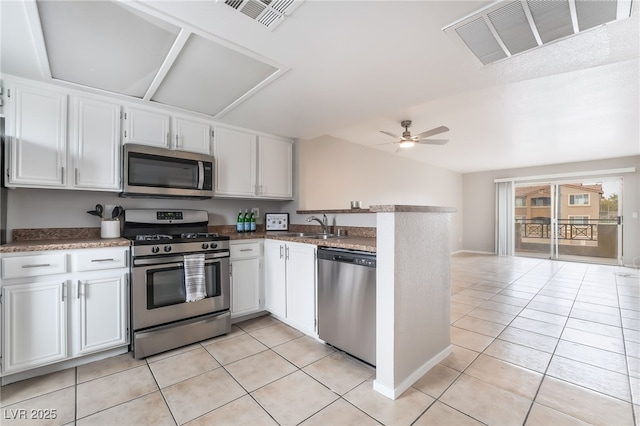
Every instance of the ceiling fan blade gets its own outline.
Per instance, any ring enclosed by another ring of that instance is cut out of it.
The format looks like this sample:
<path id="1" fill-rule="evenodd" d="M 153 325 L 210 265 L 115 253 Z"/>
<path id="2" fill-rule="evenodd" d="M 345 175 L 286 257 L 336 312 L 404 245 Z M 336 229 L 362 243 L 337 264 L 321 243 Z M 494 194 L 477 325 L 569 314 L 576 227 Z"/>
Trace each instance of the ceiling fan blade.
<path id="1" fill-rule="evenodd" d="M 446 139 L 424 139 L 417 142 L 417 143 L 421 144 L 432 145 L 445 145 L 450 140 Z"/>
<path id="2" fill-rule="evenodd" d="M 403 149 L 399 147 L 395 150 L 394 154 L 396 154 L 402 150 Z"/>
<path id="3" fill-rule="evenodd" d="M 430 130 L 420 133 L 416 135 L 415 136 L 422 139 L 428 137 L 432 136 L 449 131 L 450 130 L 448 127 L 444 126 L 440 126 Z"/>
<path id="4" fill-rule="evenodd" d="M 386 131 L 379 131 L 382 133 L 392 137 L 398 139 L 401 137 L 393 133 Z"/>

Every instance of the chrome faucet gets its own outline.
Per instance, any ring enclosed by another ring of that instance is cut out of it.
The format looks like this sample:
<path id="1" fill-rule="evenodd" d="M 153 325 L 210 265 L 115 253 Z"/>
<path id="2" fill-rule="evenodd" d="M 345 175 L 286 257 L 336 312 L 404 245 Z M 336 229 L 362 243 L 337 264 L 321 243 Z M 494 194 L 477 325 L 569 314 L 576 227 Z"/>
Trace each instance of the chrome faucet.
<path id="1" fill-rule="evenodd" d="M 307 218 L 307 222 L 317 221 L 322 227 L 322 233 L 323 235 L 329 233 L 327 232 L 328 226 L 328 222 L 326 214 L 323 214 L 323 218 L 321 219 L 315 216 L 311 216 Z"/>

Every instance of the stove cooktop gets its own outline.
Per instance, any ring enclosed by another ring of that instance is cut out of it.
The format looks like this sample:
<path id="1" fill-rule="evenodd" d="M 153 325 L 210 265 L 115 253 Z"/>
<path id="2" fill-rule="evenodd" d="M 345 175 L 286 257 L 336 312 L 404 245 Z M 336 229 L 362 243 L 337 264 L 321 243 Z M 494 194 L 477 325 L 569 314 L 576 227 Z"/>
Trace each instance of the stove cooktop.
<path id="1" fill-rule="evenodd" d="M 175 235 L 161 234 L 141 234 L 131 238 L 134 245 L 168 244 L 180 243 L 201 242 L 220 241 L 229 240 L 229 236 L 221 236 L 216 233 L 197 233 L 184 233 Z"/>

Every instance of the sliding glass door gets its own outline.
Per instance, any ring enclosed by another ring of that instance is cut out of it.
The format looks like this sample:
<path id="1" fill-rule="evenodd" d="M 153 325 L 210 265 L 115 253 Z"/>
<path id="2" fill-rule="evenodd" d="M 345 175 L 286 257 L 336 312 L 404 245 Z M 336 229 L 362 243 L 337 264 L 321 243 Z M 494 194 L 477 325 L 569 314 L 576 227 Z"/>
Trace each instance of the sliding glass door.
<path id="1" fill-rule="evenodd" d="M 619 264 L 621 260 L 621 223 L 619 219 L 621 206 L 621 179 L 603 180 L 604 181 L 558 183 L 534 185 L 516 185 L 514 192 L 514 250 L 516 255 L 543 257 L 555 259 Z"/>

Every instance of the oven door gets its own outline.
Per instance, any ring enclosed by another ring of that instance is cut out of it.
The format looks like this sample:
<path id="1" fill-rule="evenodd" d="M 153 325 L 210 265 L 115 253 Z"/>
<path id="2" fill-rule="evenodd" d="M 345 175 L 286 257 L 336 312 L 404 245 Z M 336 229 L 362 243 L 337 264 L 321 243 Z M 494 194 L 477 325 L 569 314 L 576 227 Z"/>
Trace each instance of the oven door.
<path id="1" fill-rule="evenodd" d="M 163 257 L 160 264 L 158 257 L 143 259 L 134 259 L 133 264 L 132 289 L 132 320 L 133 330 L 138 330 L 230 309 L 229 253 L 223 253 L 206 254 L 204 268 L 205 276 L 206 298 L 193 302 L 185 302 L 186 296 L 184 280 L 184 265 L 182 256 Z"/>

